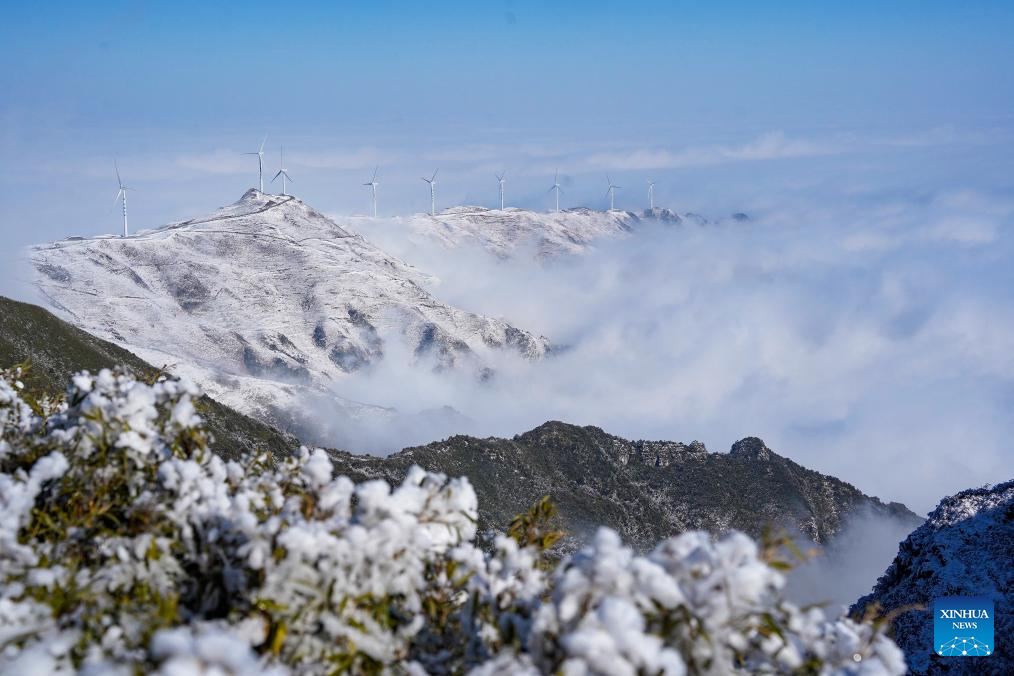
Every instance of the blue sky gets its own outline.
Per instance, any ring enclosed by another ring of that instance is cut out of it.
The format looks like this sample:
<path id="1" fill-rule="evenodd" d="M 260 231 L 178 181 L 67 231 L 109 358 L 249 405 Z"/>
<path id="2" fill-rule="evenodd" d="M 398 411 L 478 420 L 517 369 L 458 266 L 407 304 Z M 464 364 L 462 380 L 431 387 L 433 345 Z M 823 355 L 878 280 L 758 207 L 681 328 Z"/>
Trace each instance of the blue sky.
<path id="1" fill-rule="evenodd" d="M 616 162 L 615 182 L 639 187 L 650 172 L 662 201 L 721 211 L 751 197 L 718 184 L 823 178 L 831 183 L 865 175 L 864 163 L 883 168 L 895 184 L 900 173 L 946 185 L 952 178 L 935 160 L 988 184 L 1011 167 L 996 146 L 1009 143 L 1014 105 L 1014 5 L 1005 2 L 783 3 L 502 3 L 21 3 L 7 7 L 0 33 L 9 65 L 0 71 L 0 232 L 13 243 L 103 231 L 113 219 L 108 208 L 115 190 L 111 159 L 118 156 L 127 181 L 137 187 L 131 219 L 148 228 L 229 202 L 255 181 L 236 152 L 255 148 L 263 134 L 269 134 L 268 169 L 277 167 L 277 146 L 286 143 L 296 192 L 322 209 L 345 213 L 365 210 L 363 183 L 375 163 L 382 164 L 382 210 L 390 214 L 424 210 L 427 195 L 418 177 L 442 166 L 441 203 L 491 201 L 490 170 L 508 168 L 513 203 L 540 208 L 551 169 L 560 164 L 572 204 L 602 205 L 607 160 L 647 152 L 692 153 L 676 163 Z M 791 149 L 763 154 L 744 171 L 734 152 L 718 163 L 699 159 L 700 152 L 746 147 L 781 134 Z M 619 202 L 640 207 L 640 188 L 627 187 Z"/>

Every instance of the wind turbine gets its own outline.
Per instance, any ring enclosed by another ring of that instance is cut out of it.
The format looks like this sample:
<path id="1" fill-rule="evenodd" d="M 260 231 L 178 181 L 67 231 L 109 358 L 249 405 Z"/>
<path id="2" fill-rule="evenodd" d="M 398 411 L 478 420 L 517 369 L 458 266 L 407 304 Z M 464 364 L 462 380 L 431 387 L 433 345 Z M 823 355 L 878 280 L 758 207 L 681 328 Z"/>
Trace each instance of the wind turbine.
<path id="1" fill-rule="evenodd" d="M 554 185 L 550 188 L 549 192 L 556 191 L 556 212 L 560 212 L 559 199 L 560 195 L 562 191 L 558 179 L 558 169 L 554 175 Z"/>
<path id="2" fill-rule="evenodd" d="M 267 138 L 266 134 L 257 152 L 246 152 L 241 154 L 246 155 L 256 155 L 258 159 L 259 187 L 259 191 L 263 193 L 263 166 L 262 162 L 264 153 L 264 148 Z"/>
<path id="3" fill-rule="evenodd" d="M 505 176 L 506 172 L 496 175 L 499 183 L 500 205 L 500 210 L 503 211 L 504 209 L 504 192 Z"/>
<path id="4" fill-rule="evenodd" d="M 654 209 L 654 192 L 655 182 L 648 180 L 647 183 L 648 187 L 649 207 L 652 212 Z"/>
<path id="5" fill-rule="evenodd" d="M 122 200 L 123 228 L 123 237 L 128 237 L 127 200 L 127 190 L 134 190 L 123 184 L 118 170 L 118 166 L 114 158 L 114 166 L 116 173 L 119 188 L 113 203 L 114 205 L 117 200 Z"/>
<path id="6" fill-rule="evenodd" d="M 422 180 L 426 181 L 429 184 L 431 197 L 431 216 L 435 216 L 435 193 L 436 177 L 439 170 L 438 168 L 433 174 L 431 178 L 422 177 Z"/>
<path id="7" fill-rule="evenodd" d="M 622 187 L 617 185 L 612 184 L 611 180 L 607 173 L 607 180 L 608 186 L 607 193 L 610 199 L 610 211 L 614 210 L 614 198 L 615 190 Z"/>
<path id="8" fill-rule="evenodd" d="M 379 165 L 376 165 L 371 181 L 362 185 L 371 187 L 372 193 L 373 217 L 377 219 L 377 187 L 380 183 L 376 180 L 379 167 Z"/>
<path id="9" fill-rule="evenodd" d="M 281 176 L 282 178 L 282 196 L 286 195 L 286 179 L 292 182 L 291 178 L 284 167 L 284 148 L 280 146 L 280 168 L 272 180 L 273 182 Z"/>

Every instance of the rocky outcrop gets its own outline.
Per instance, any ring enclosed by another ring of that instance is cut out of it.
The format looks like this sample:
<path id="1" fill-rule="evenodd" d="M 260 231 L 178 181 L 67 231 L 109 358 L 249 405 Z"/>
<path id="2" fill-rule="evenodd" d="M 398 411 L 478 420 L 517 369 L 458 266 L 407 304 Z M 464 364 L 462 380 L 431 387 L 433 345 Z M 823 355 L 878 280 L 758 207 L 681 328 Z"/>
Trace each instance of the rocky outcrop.
<path id="1" fill-rule="evenodd" d="M 923 525 L 916 529 L 900 546 L 897 556 L 870 594 L 860 599 L 851 609 L 852 614 L 863 615 L 874 603 L 885 613 L 900 612 L 892 622 L 895 640 L 905 653 L 912 674 L 1014 674 L 1014 662 L 1009 643 L 1014 634 L 1014 480 L 994 486 L 968 490 L 943 499 Z M 994 603 L 994 636 L 999 644 L 995 653 L 987 657 L 939 657 L 933 651 L 933 602 L 940 596 L 988 596 Z"/>

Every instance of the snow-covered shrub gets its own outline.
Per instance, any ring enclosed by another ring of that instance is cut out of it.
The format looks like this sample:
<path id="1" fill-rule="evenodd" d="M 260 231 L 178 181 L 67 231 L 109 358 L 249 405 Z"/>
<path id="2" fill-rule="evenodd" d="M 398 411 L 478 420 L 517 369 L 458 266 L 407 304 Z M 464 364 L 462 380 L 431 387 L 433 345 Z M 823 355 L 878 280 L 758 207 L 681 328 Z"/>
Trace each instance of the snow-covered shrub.
<path id="1" fill-rule="evenodd" d="M 552 506 L 542 501 L 484 548 L 476 542 L 477 499 L 468 481 L 413 469 L 398 487 L 379 481 L 357 484 L 335 473 L 326 451 L 302 449 L 298 455 L 277 462 L 263 455 L 236 462 L 216 457 L 192 403 L 198 392 L 190 383 L 166 379 L 148 385 L 119 372 L 76 375 L 62 403 L 25 401 L 15 372 L 0 372 L 0 673 L 133 673 L 144 671 L 168 674 L 403 673 L 725 674 L 766 672 L 904 674 L 902 654 L 874 625 L 827 619 L 819 609 L 801 609 L 781 599 L 782 575 L 763 560 L 754 541 L 736 533 L 715 542 L 704 533 L 688 533 L 662 542 L 647 556 L 635 554 L 609 529 L 601 529 L 584 549 L 554 566 L 544 554 L 559 535 L 543 527 Z"/>

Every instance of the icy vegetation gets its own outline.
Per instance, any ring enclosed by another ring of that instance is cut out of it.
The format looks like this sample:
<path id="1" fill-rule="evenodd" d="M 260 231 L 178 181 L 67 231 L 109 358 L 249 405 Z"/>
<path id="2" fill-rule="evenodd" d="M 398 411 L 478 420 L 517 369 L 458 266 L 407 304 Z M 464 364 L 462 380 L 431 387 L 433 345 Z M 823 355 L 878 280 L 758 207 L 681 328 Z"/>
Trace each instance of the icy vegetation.
<path id="1" fill-rule="evenodd" d="M 897 615 L 892 622 L 898 643 L 904 648 L 912 671 L 918 674 L 956 673 L 983 674 L 1014 674 L 1014 662 L 1008 649 L 998 650 L 987 659 L 938 658 L 931 649 L 933 640 L 933 601 L 941 596 L 987 596 L 995 603 L 994 639 L 1003 642 L 1014 634 L 1014 566 L 1014 480 L 995 486 L 968 490 L 943 499 L 927 520 L 902 543 L 897 556 L 871 593 L 858 601 L 854 609 L 858 613 L 875 604 Z"/>
<path id="2" fill-rule="evenodd" d="M 55 309 L 77 326 L 131 350 L 154 365 L 167 364 L 199 383 L 212 397 L 244 413 L 313 439 L 323 436 L 308 428 L 311 419 L 388 418 L 390 411 L 337 397 L 330 388 L 348 375 L 371 366 L 393 351 L 422 366 L 442 370 L 460 368 L 478 379 L 491 376 L 490 364 L 501 352 L 536 360 L 547 353 L 549 341 L 506 322 L 443 304 L 422 287 L 435 281 L 411 266 L 387 254 L 294 197 L 269 195 L 251 189 L 237 202 L 207 216 L 122 238 L 73 238 L 31 250 L 38 285 Z"/>
<path id="3" fill-rule="evenodd" d="M 476 535 L 476 497 L 468 481 L 413 469 L 397 487 L 378 480 L 357 484 L 335 472 L 326 452 L 306 449 L 274 465 L 266 456 L 228 462 L 208 451 L 209 441 L 192 403 L 198 388 L 184 381 L 162 379 L 147 385 L 121 373 L 77 374 L 60 403 L 22 398 L 18 372 L 2 372 L 0 392 L 0 669 L 6 673 L 129 673 L 151 671 L 165 674 L 406 673 L 724 674 L 734 672 L 903 674 L 904 657 L 873 621 L 829 620 L 819 608 L 802 609 L 784 600 L 780 560 L 740 533 L 715 541 L 696 531 L 663 541 L 647 556 L 636 555 L 609 529 L 601 529 L 588 546 L 555 564 L 544 553 L 560 535 L 546 527 L 553 508 L 544 500 L 516 519 L 507 534 Z"/>

